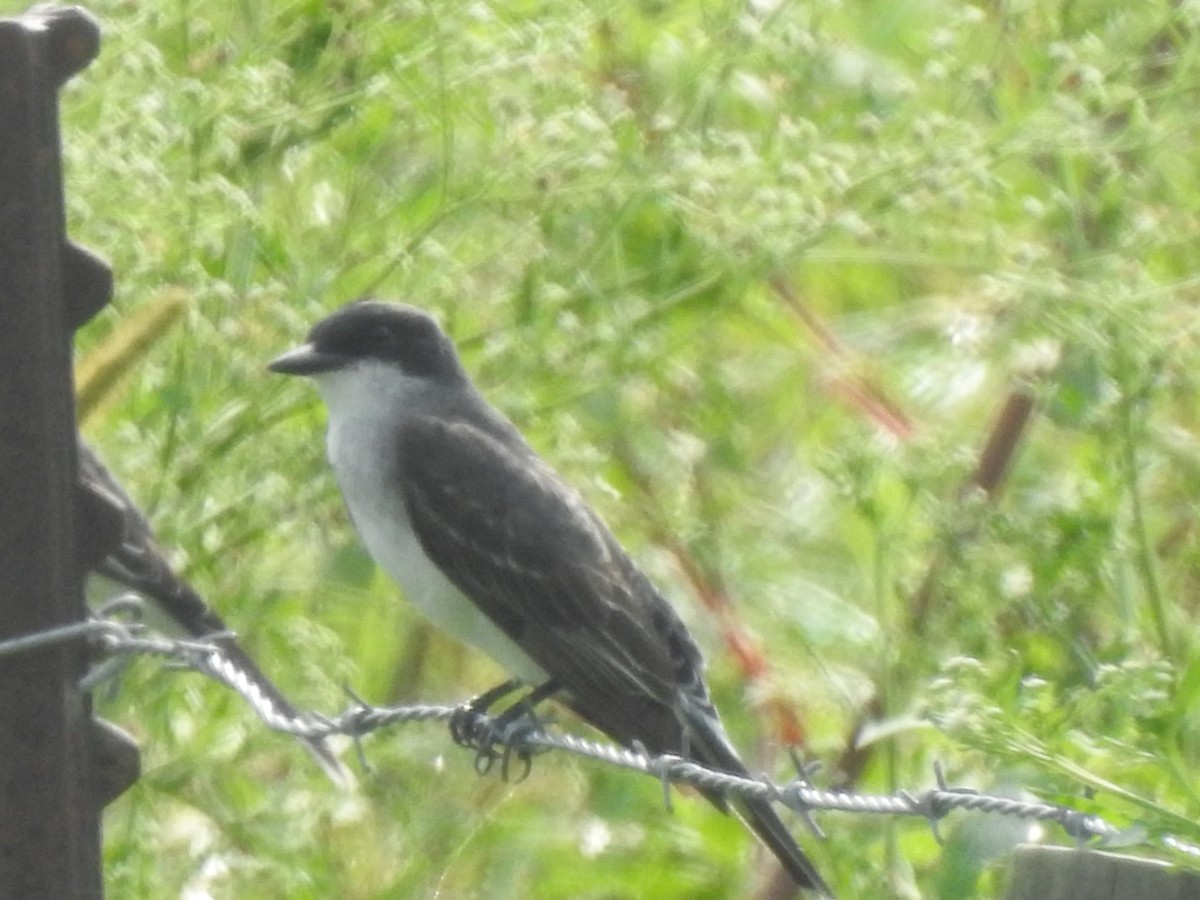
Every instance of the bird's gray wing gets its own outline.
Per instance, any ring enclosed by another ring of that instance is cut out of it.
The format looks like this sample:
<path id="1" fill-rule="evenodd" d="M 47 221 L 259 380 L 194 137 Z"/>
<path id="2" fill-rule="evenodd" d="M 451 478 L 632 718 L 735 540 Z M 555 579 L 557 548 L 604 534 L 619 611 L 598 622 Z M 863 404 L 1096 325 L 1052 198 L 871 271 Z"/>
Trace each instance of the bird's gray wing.
<path id="1" fill-rule="evenodd" d="M 598 728 L 620 741 L 641 740 L 650 750 L 678 752 L 681 744 L 681 705 L 693 703 L 709 707 L 701 657 L 678 616 L 638 570 L 607 529 L 577 494 L 520 441 L 501 438 L 465 422 L 433 417 L 414 417 L 400 430 L 400 461 L 406 508 L 422 547 L 448 578 L 560 685 L 569 704 Z"/>

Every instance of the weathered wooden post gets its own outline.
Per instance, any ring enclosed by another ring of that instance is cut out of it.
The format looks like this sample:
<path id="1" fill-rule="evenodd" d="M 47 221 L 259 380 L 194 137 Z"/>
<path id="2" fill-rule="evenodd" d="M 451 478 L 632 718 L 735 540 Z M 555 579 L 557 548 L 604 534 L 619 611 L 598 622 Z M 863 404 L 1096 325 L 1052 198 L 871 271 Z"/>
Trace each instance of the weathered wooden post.
<path id="1" fill-rule="evenodd" d="M 1180 870 L 1160 861 L 1075 848 L 1027 845 L 1018 848 L 1012 863 L 1012 876 L 1005 900 L 1200 900 L 1200 875 Z"/>
<path id="2" fill-rule="evenodd" d="M 66 240 L 58 117 L 58 89 L 95 57 L 99 47 L 99 25 L 81 9 L 36 7 L 22 17 L 0 20 L 0 641 L 82 620 L 85 615 L 75 529 L 76 446 L 70 347 L 74 329 L 108 301 L 112 278 L 106 266 Z M 77 686 L 89 660 L 85 642 L 76 640 L 0 658 L 0 897 L 27 900 L 93 900 L 102 896 L 99 817 L 104 798 L 128 785 L 129 747 L 92 722 L 89 698 Z"/>

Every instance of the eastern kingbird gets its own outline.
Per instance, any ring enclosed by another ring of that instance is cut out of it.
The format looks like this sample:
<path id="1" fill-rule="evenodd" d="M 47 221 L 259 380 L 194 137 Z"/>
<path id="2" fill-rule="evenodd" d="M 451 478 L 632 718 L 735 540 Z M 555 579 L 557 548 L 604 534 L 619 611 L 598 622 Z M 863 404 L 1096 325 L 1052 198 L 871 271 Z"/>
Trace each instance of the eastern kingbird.
<path id="1" fill-rule="evenodd" d="M 702 656 L 680 617 L 633 562 L 598 516 L 529 446 L 514 426 L 477 391 L 460 363 L 454 345 L 429 314 L 408 306 L 360 299 L 313 326 L 306 343 L 269 363 L 273 372 L 312 377 L 328 408 L 327 453 L 351 518 L 370 554 L 434 624 L 484 651 L 541 697 L 551 691 L 590 724 L 623 744 L 639 743 L 651 752 L 676 754 L 740 776 L 748 772 L 726 735 L 704 682 Z M 797 885 L 827 894 L 831 892 L 767 801 L 729 799 L 710 791 L 706 797 L 724 811 L 732 805 L 781 862 Z"/>
<path id="2" fill-rule="evenodd" d="M 78 442 L 77 541 L 89 582 L 100 585 L 102 579 L 148 600 L 149 624 L 171 636 L 211 641 L 219 646 L 225 659 L 281 716 L 299 717 L 297 709 L 237 643 L 220 617 L 185 580 L 176 575 L 157 543 L 148 520 L 113 475 L 82 438 Z M 322 738 L 300 737 L 302 743 L 334 783 L 344 787 L 354 782 L 351 775 Z"/>

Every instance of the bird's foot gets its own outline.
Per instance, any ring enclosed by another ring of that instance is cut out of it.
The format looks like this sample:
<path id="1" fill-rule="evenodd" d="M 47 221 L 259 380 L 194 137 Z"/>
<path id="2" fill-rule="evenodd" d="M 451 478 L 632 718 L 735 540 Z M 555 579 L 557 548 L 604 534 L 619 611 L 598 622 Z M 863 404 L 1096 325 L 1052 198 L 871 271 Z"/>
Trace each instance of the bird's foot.
<path id="1" fill-rule="evenodd" d="M 506 682 L 459 708 L 451 719 L 450 726 L 452 737 L 460 745 L 474 750 L 476 754 L 474 766 L 478 774 L 485 775 L 491 772 L 496 763 L 500 762 L 500 775 L 506 781 L 522 781 L 530 774 L 533 756 L 544 750 L 531 744 L 529 738 L 543 730 L 543 721 L 535 712 L 536 705 L 557 690 L 557 686 L 548 682 L 536 688 L 497 716 L 489 717 L 485 710 L 499 699 L 517 688 L 518 682 Z M 514 758 L 521 764 L 521 773 L 514 778 L 512 772 L 512 762 Z"/>
<path id="2" fill-rule="evenodd" d="M 452 715 L 449 721 L 450 734 L 455 743 L 463 747 L 472 748 L 476 746 L 475 736 L 487 718 L 487 710 L 500 699 L 518 689 L 522 683 L 518 680 L 511 679 L 500 684 L 459 706 Z"/>
<path id="3" fill-rule="evenodd" d="M 526 779 L 531 772 L 533 756 L 548 749 L 531 743 L 530 738 L 544 731 L 543 720 L 538 716 L 528 698 L 523 698 L 501 714 L 481 724 L 474 735 L 473 747 L 476 752 L 474 767 L 479 776 L 488 775 L 498 761 L 500 765 L 500 776 L 503 781 L 518 783 Z M 520 765 L 519 775 L 513 776 L 513 759 Z"/>

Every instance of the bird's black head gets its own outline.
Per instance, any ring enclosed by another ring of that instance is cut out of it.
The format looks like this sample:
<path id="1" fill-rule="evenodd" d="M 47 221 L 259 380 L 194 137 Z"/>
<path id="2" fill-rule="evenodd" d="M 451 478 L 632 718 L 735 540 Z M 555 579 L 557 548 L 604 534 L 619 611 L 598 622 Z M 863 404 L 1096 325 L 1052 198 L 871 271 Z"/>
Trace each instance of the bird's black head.
<path id="1" fill-rule="evenodd" d="M 373 360 L 392 364 L 409 376 L 454 379 L 464 377 L 454 346 L 429 313 L 407 305 L 364 299 L 349 303 L 311 328 L 306 344 L 280 356 L 269 364 L 270 370 L 284 374 L 315 375 L 344 368 L 358 362 Z"/>

